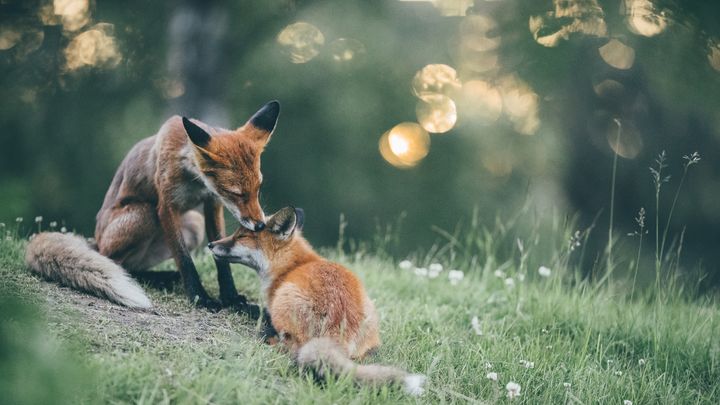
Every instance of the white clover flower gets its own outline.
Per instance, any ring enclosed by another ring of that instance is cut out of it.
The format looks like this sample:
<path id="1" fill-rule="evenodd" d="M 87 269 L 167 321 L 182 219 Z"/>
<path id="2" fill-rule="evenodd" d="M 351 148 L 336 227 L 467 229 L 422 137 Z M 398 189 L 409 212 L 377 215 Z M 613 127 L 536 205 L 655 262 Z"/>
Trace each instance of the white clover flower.
<path id="1" fill-rule="evenodd" d="M 494 271 L 494 276 L 498 278 L 505 278 L 506 276 L 506 275 L 503 271 L 498 269 Z"/>
<path id="2" fill-rule="evenodd" d="M 548 334 L 550 332 L 545 328 L 544 328 L 540 331 L 544 334 Z"/>
<path id="3" fill-rule="evenodd" d="M 530 369 L 534 368 L 534 362 L 529 361 L 525 360 L 520 360 L 520 362 L 518 362 L 526 368 Z"/>
<path id="4" fill-rule="evenodd" d="M 459 270 L 449 270 L 448 275 L 449 280 L 452 286 L 453 285 L 458 285 L 464 278 L 464 272 Z"/>
<path id="5" fill-rule="evenodd" d="M 518 396 L 520 396 L 521 386 L 517 383 L 511 381 L 506 385 L 507 395 L 509 399 L 512 399 Z"/>
<path id="6" fill-rule="evenodd" d="M 493 381 L 497 381 L 498 379 L 498 374 L 495 372 L 489 372 L 488 374 L 487 372 L 486 378 Z"/>
<path id="7" fill-rule="evenodd" d="M 571 384 L 567 382 L 564 382 L 563 384 L 564 388 L 569 389 L 571 388 Z"/>
<path id="8" fill-rule="evenodd" d="M 42 222 L 43 221 L 43 217 L 41 216 L 36 216 L 35 218 L 35 222 L 38 223 Z"/>
<path id="9" fill-rule="evenodd" d="M 638 360 L 639 367 L 640 366 L 644 366 L 646 364 L 646 360 L 642 358 Z"/>
<path id="10" fill-rule="evenodd" d="M 616 376 L 621 376 L 623 375 L 622 371 L 618 371 L 620 370 L 614 372 L 615 377 Z"/>
<path id="11" fill-rule="evenodd" d="M 472 328 L 476 335 L 481 335 L 483 334 L 479 320 L 477 316 L 473 316 L 471 323 Z"/>
<path id="12" fill-rule="evenodd" d="M 515 286 L 515 282 L 513 278 L 507 278 L 504 280 L 504 284 L 508 287 L 511 288 Z"/>
<path id="13" fill-rule="evenodd" d="M 492 363 L 488 362 L 486 362 L 484 366 L 487 370 L 491 370 L 493 367 Z"/>
<path id="14" fill-rule="evenodd" d="M 623 405 L 633 405 L 633 402 L 629 400 L 624 400 L 623 403 Z"/>
<path id="15" fill-rule="evenodd" d="M 18 217 L 15 219 L 16 223 L 20 223 L 23 222 L 23 218 L 22 217 Z"/>
<path id="16" fill-rule="evenodd" d="M 57 227 L 57 222 L 55 221 L 53 221 L 49 223 L 49 227 L 53 228 Z"/>
<path id="17" fill-rule="evenodd" d="M 543 266 L 540 266 L 538 270 L 539 275 L 543 277 L 549 277 L 551 274 L 551 269 L 547 267 Z"/>
<path id="18" fill-rule="evenodd" d="M 415 275 L 421 277 L 426 277 L 428 276 L 428 272 L 427 268 L 415 268 L 414 271 Z"/>
<path id="19" fill-rule="evenodd" d="M 60 228 L 60 232 L 62 233 L 66 233 L 67 232 L 67 228 L 63 226 L 63 227 Z"/>
<path id="20" fill-rule="evenodd" d="M 407 260 L 404 260 L 399 263 L 399 268 L 405 270 L 409 270 L 413 268 L 413 265 L 411 261 Z"/>
<path id="21" fill-rule="evenodd" d="M 432 271 L 439 273 L 440 272 L 443 270 L 443 266 L 439 263 L 431 263 L 429 266 L 429 270 Z"/>

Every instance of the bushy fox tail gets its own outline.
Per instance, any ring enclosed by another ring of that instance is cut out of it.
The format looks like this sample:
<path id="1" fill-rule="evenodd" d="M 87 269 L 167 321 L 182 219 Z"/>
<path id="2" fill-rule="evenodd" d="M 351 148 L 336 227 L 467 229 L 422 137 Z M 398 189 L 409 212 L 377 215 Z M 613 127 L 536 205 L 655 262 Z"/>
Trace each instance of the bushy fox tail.
<path id="1" fill-rule="evenodd" d="M 367 365 L 357 365 L 349 357 L 341 346 L 334 339 L 324 337 L 312 339 L 300 348 L 297 355 L 297 361 L 300 367 L 313 369 L 319 376 L 324 377 L 324 373 L 329 372 L 335 375 L 350 375 L 357 383 L 369 385 L 379 385 L 391 383 L 401 385 L 405 392 L 411 395 L 418 396 L 423 394 L 426 376 L 419 374 L 410 374 L 395 367 L 371 364 Z"/>
<path id="2" fill-rule="evenodd" d="M 27 246 L 25 260 L 31 270 L 43 276 L 56 281 L 63 285 L 106 298 L 114 302 L 128 307 L 145 309 L 153 307 L 151 302 L 141 287 L 128 275 L 124 269 L 111 260 L 90 247 L 84 238 L 75 235 L 52 232 L 47 232 L 36 235 Z"/>

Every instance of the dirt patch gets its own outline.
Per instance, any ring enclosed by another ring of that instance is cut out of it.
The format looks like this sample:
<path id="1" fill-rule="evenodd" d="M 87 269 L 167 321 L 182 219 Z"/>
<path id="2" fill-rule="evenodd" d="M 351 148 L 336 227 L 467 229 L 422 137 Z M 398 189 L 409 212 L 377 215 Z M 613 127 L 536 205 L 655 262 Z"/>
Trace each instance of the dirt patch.
<path id="1" fill-rule="evenodd" d="M 256 335 L 254 322 L 243 316 L 224 310 L 216 313 L 194 308 L 184 301 L 184 297 L 175 294 L 157 293 L 151 296 L 155 307 L 149 311 L 135 310 L 114 304 L 106 300 L 41 280 L 37 280 L 41 296 L 45 297 L 50 321 L 63 329 L 80 327 L 87 332 L 91 340 L 99 340 L 114 347 L 112 340 L 114 335 L 123 335 L 121 341 L 126 341 L 134 336 L 138 336 L 137 342 L 161 342 L 167 344 L 182 344 L 207 342 L 212 343 L 224 337 L 229 339 L 234 335 L 240 334 L 250 337 Z"/>

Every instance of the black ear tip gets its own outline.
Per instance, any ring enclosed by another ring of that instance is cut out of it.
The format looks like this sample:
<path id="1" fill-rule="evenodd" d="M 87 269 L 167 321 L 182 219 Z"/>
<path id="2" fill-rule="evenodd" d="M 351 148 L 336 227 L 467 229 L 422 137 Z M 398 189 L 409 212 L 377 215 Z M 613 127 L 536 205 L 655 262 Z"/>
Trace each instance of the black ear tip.
<path id="1" fill-rule="evenodd" d="M 270 131 L 274 130 L 280 111 L 280 103 L 276 100 L 272 100 L 264 105 L 261 109 L 256 112 L 250 120 L 251 124 L 258 128 L 266 131 Z"/>

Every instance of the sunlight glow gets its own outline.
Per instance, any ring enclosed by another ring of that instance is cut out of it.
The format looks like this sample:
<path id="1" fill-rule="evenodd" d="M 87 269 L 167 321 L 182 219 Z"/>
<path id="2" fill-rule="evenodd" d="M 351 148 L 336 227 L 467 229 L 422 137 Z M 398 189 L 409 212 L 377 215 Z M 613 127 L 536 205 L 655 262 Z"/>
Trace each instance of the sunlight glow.
<path id="1" fill-rule="evenodd" d="M 513 75 L 505 76 L 500 82 L 499 85 L 503 103 L 503 108 L 507 117 L 513 124 L 513 128 L 518 132 L 525 135 L 532 135 L 536 133 L 540 126 L 539 111 L 539 98 L 529 85 L 520 79 Z"/>
<path id="2" fill-rule="evenodd" d="M 95 25 L 88 30 L 75 36 L 65 49 L 66 67 L 69 71 L 77 70 L 84 67 L 114 68 L 121 62 L 122 56 L 115 39 L 112 35 L 113 25 L 106 23 L 100 23 Z"/>
<path id="3" fill-rule="evenodd" d="M 479 123 L 484 125 L 488 125 L 497 121 L 501 114 L 503 109 L 503 102 L 501 94 L 499 90 L 488 82 L 480 80 L 472 80 L 463 84 L 458 101 L 459 108 L 462 118 L 474 123 Z"/>
<path id="4" fill-rule="evenodd" d="M 499 67 L 499 57 L 497 51 L 501 43 L 501 37 L 497 32 L 498 25 L 495 20 L 488 16 L 480 14 L 465 17 L 459 25 L 459 30 L 457 51 L 458 65 L 462 75 L 488 74 Z"/>
<path id="5" fill-rule="evenodd" d="M 396 167 L 401 168 L 410 168 L 415 166 L 428 155 L 430 144 L 430 139 L 429 135 L 418 123 L 405 122 L 395 126 L 381 137 L 379 143 L 379 149 L 382 156 L 387 162 Z"/>
<path id="6" fill-rule="evenodd" d="M 305 63 L 313 59 L 320 53 L 320 48 L 325 44 L 325 38 L 321 31 L 313 25 L 305 22 L 298 22 L 287 26 L 277 35 L 277 41 L 285 53 L 289 56 L 292 63 L 300 64 Z"/>
<path id="7" fill-rule="evenodd" d="M 339 63 L 348 62 L 366 53 L 366 48 L 361 42 L 355 39 L 347 38 L 340 38 L 329 44 L 330 52 L 334 61 Z"/>
<path id="8" fill-rule="evenodd" d="M 657 11 L 654 4 L 649 0 L 625 0 L 625 5 L 626 23 L 630 31 L 638 35 L 649 37 L 654 36 L 664 31 L 668 25 L 668 20 L 665 11 Z"/>
<path id="9" fill-rule="evenodd" d="M 629 69 L 633 66 L 635 58 L 635 50 L 631 47 L 624 44 L 616 39 L 612 39 L 606 44 L 599 48 L 599 53 L 603 60 L 609 65 L 617 69 L 625 70 Z"/>
<path id="10" fill-rule="evenodd" d="M 441 95 L 426 98 L 427 101 L 420 100 L 417 104 L 416 109 L 416 115 L 419 123 L 425 130 L 431 133 L 445 133 L 453 128 L 457 120 L 457 114 L 455 102 L 447 96 Z"/>
<path id="11" fill-rule="evenodd" d="M 461 85 L 455 69 L 445 64 L 429 64 L 424 67 L 415 74 L 412 83 L 412 91 L 414 95 L 422 100 L 429 101 L 426 99 L 439 95 L 451 96 L 455 90 L 459 89 Z"/>

